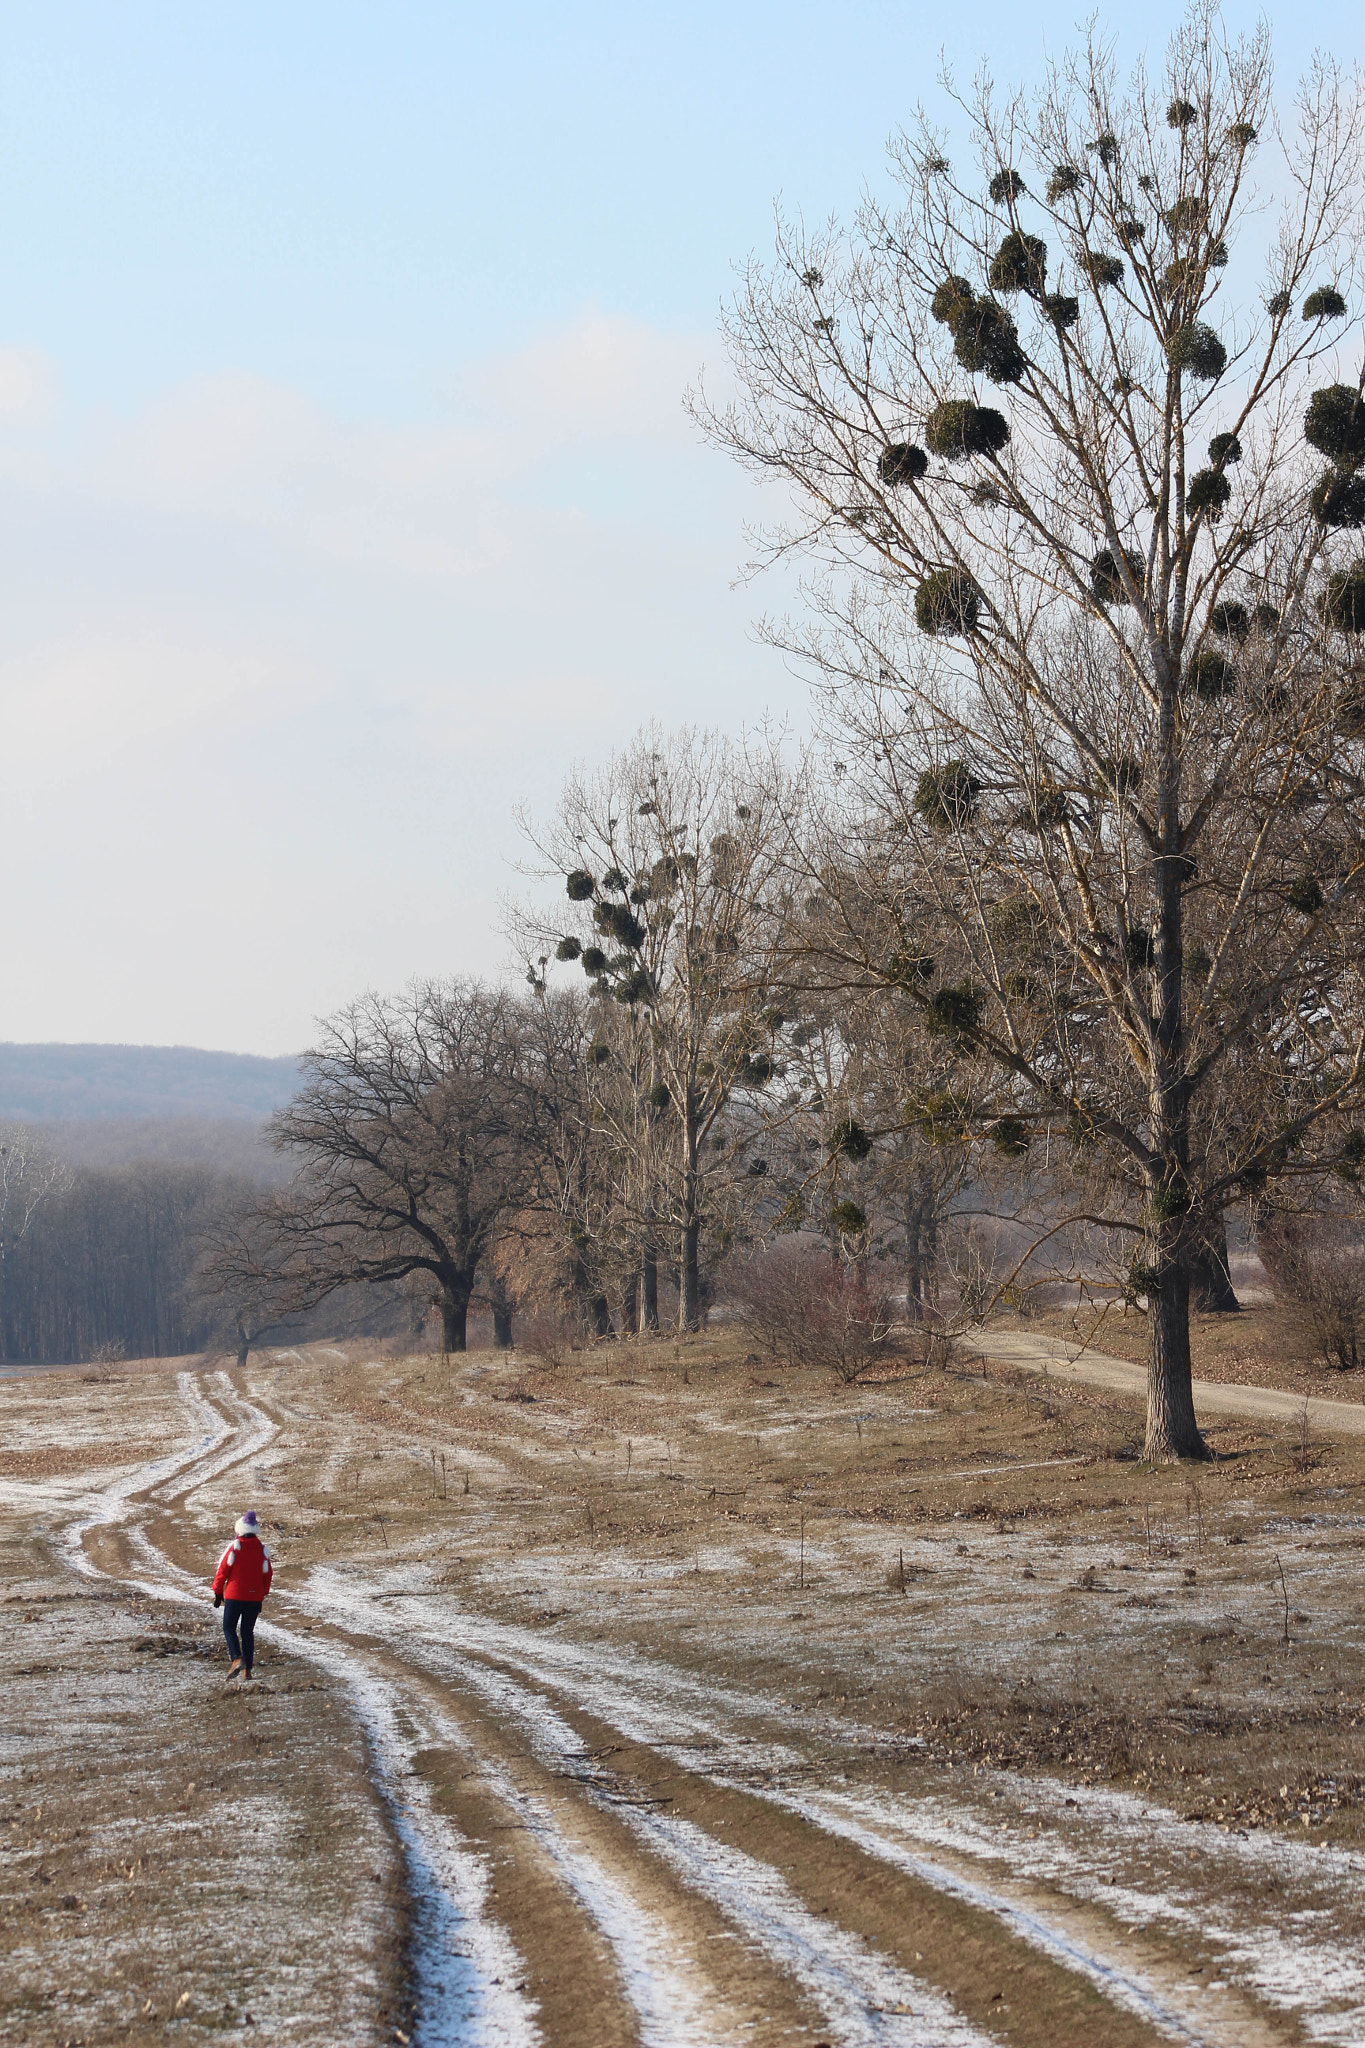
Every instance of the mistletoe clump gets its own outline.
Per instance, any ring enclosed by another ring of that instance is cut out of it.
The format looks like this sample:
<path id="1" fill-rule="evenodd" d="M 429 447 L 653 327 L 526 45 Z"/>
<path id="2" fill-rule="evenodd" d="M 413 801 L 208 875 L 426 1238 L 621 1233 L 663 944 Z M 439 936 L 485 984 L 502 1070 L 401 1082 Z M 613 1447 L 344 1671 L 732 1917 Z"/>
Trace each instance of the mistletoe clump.
<path id="1" fill-rule="evenodd" d="M 1188 373 L 1204 383 L 1214 381 L 1222 375 L 1227 363 L 1227 350 L 1216 332 L 1205 323 L 1195 322 L 1180 326 L 1170 337 L 1167 344 L 1167 356 L 1172 369 L 1179 373 Z"/>
<path id="2" fill-rule="evenodd" d="M 1357 529 L 1365 524 L 1365 476 L 1329 469 L 1310 493 L 1310 510 L 1323 527 L 1337 529 Z"/>
<path id="3" fill-rule="evenodd" d="M 1005 1158 L 1019 1158 L 1025 1156 L 1029 1149 L 1031 1135 L 1028 1126 L 1019 1116 L 1007 1115 L 996 1119 L 990 1128 L 991 1141 L 995 1151 Z"/>
<path id="4" fill-rule="evenodd" d="M 1355 470 L 1365 461 L 1365 404 L 1357 390 L 1337 383 L 1313 393 L 1304 418 L 1304 434 L 1308 444 L 1343 470 Z"/>
<path id="5" fill-rule="evenodd" d="M 1230 694 L 1236 686 L 1236 672 L 1228 656 L 1216 648 L 1203 648 L 1195 657 L 1188 670 L 1188 680 L 1196 696 L 1203 702 L 1214 702 Z"/>
<path id="6" fill-rule="evenodd" d="M 998 410 L 977 405 L 971 400 L 947 400 L 935 408 L 926 422 L 925 437 L 929 451 L 943 459 L 961 462 L 975 456 L 993 457 L 1001 452 L 1010 440 L 1010 424 Z"/>
<path id="7" fill-rule="evenodd" d="M 1026 188 L 1023 177 L 1014 169 L 1008 168 L 997 172 L 990 181 L 989 190 L 991 201 L 998 205 L 1012 203 L 1025 194 Z"/>
<path id="8" fill-rule="evenodd" d="M 1047 249 L 1041 238 L 1015 231 L 1005 237 L 989 267 L 988 276 L 992 289 L 1005 293 L 1024 291 L 1042 297 L 1046 277 Z"/>
<path id="9" fill-rule="evenodd" d="M 1320 287 L 1306 297 L 1303 309 L 1303 319 L 1307 322 L 1341 318 L 1346 315 L 1347 307 L 1344 297 L 1333 287 Z"/>
<path id="10" fill-rule="evenodd" d="M 930 574 L 919 586 L 915 595 L 915 617 L 920 630 L 933 637 L 951 637 L 972 632 L 979 622 L 981 595 L 971 578 L 963 569 L 947 568 Z"/>
<path id="11" fill-rule="evenodd" d="M 925 451 L 914 443 L 896 442 L 888 445 L 878 458 L 878 477 L 881 482 L 895 488 L 916 482 L 923 478 L 928 469 L 928 457 Z"/>
<path id="12" fill-rule="evenodd" d="M 1013 320 L 989 299 L 978 298 L 967 280 L 953 275 L 937 288 L 931 301 L 931 313 L 953 335 L 955 359 L 968 371 L 985 374 L 996 384 L 1019 383 L 1027 364 Z"/>
<path id="13" fill-rule="evenodd" d="M 1226 507 L 1231 497 L 1231 485 L 1220 469 L 1206 468 L 1196 473 L 1191 479 L 1187 490 L 1186 505 L 1190 516 L 1204 515 L 1215 520 Z"/>
<path id="14" fill-rule="evenodd" d="M 971 1035 L 979 1029 L 983 1004 L 981 992 L 967 984 L 946 986 L 934 992 L 925 1004 L 925 1022 L 929 1035 L 954 1040 Z"/>
<path id="15" fill-rule="evenodd" d="M 843 1156 L 855 1162 L 865 1159 L 872 1150 L 872 1141 L 863 1127 L 851 1116 L 836 1124 L 830 1135 L 828 1147 L 831 1156 Z"/>
<path id="16" fill-rule="evenodd" d="M 1090 588 L 1097 601 L 1107 606 L 1121 606 L 1130 604 L 1134 601 L 1126 589 L 1119 560 L 1111 549 L 1106 547 L 1097 552 L 1090 565 Z M 1127 550 L 1124 557 L 1130 581 L 1140 594 L 1145 584 L 1145 565 L 1142 557 L 1134 550 Z"/>
<path id="17" fill-rule="evenodd" d="M 962 829 L 976 817 L 982 783 L 962 760 L 950 760 L 937 767 L 927 768 L 919 775 L 913 801 L 914 812 L 932 829 L 944 832 Z"/>
<path id="18" fill-rule="evenodd" d="M 1251 621 L 1246 606 L 1236 601 L 1226 600 L 1213 604 L 1209 616 L 1210 629 L 1219 636 L 1239 643 L 1245 641 L 1249 633 Z"/>
<path id="19" fill-rule="evenodd" d="M 1359 560 L 1348 568 L 1330 574 L 1322 602 L 1323 614 L 1328 624 L 1341 633 L 1354 634 L 1365 632 L 1365 560 Z"/>
<path id="20" fill-rule="evenodd" d="M 1116 287 L 1123 282 L 1125 271 L 1123 260 L 1111 254 L 1095 253 L 1087 257 L 1086 265 L 1091 282 L 1096 290 Z"/>

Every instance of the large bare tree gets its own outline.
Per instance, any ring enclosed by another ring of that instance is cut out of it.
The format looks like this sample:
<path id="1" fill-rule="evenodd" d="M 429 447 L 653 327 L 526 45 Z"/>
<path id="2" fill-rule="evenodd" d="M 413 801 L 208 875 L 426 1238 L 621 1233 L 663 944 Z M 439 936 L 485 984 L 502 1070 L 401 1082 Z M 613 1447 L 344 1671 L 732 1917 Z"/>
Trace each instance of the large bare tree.
<path id="1" fill-rule="evenodd" d="M 1267 36 L 1228 40 L 1216 12 L 1193 9 L 1159 69 L 1122 83 L 1098 34 L 1030 99 L 981 86 L 962 108 L 971 161 L 951 163 L 944 138 L 923 122 L 892 149 L 898 199 L 865 206 L 851 234 L 782 225 L 775 266 L 748 269 L 728 323 L 740 397 L 701 416 L 712 434 L 760 474 L 787 480 L 795 510 L 767 546 L 817 563 L 815 623 L 773 633 L 815 665 L 876 843 L 886 911 L 904 924 L 893 970 L 934 1031 L 976 1064 L 979 1131 L 1013 1118 L 1024 1140 L 1108 1155 L 1113 1217 L 1134 1232 L 1130 1287 L 1150 1305 L 1149 1456 L 1203 1455 L 1189 1374 L 1189 1277 L 1227 1200 L 1348 1145 L 1362 1079 L 1362 745 L 1365 675 L 1355 653 L 1365 622 L 1365 412 L 1354 294 L 1362 220 L 1360 95 L 1320 61 L 1282 128 L 1273 100 Z"/>
<path id="2" fill-rule="evenodd" d="M 398 1002 L 367 995 L 323 1023 L 317 1043 L 301 1059 L 302 1087 L 268 1127 L 272 1141 L 298 1163 L 288 1187 L 264 1196 L 224 1239 L 213 1265 L 219 1288 L 253 1304 L 255 1312 L 300 1313 L 345 1287 L 424 1279 L 440 1310 L 446 1351 L 465 1349 L 467 1312 L 479 1269 L 498 1231 L 526 1199 L 543 1139 L 536 1053 L 520 999 L 467 981 L 418 983 Z"/>

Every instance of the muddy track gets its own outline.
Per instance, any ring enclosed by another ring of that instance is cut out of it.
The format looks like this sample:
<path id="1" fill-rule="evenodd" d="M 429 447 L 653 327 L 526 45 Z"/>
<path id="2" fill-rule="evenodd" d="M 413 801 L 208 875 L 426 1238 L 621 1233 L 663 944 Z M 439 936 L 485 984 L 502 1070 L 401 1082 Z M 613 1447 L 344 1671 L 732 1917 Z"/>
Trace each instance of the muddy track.
<path id="1" fill-rule="evenodd" d="M 1294 2021 L 1224 1983 L 1214 2001 L 1188 1974 L 1189 1952 L 1157 1934 L 1139 1939 L 1064 1887 L 1021 1881 L 997 1853 L 974 1856 L 916 1837 L 902 1814 L 840 1794 L 837 1774 L 811 1768 L 826 1744 L 777 1701 L 735 1696 L 662 1660 L 606 1658 L 588 1644 L 500 1625 L 440 1597 L 315 1572 L 301 1591 L 277 1594 L 261 1632 L 344 1683 L 366 1724 L 379 1778 L 406 1853 L 412 1905 L 416 2038 L 420 2043 L 685 2044 L 798 2041 L 936 2048 L 1004 2040 L 1026 2048 L 1128 2048 L 1168 2040 L 1252 2048 L 1302 2038 Z M 196 1447 L 110 1489 L 106 1506 L 71 1527 L 68 1546 L 76 1566 L 202 1603 L 202 1531 L 191 1515 L 196 1489 L 287 1438 L 287 1411 L 247 1394 L 226 1372 L 181 1376 L 181 1398 L 202 1433 Z"/>

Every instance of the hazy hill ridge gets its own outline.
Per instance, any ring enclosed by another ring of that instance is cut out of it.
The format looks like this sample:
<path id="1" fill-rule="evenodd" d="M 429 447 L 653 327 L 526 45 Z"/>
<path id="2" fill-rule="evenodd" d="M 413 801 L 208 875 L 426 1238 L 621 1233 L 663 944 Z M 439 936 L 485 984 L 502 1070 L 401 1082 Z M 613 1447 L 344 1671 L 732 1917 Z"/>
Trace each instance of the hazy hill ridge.
<path id="1" fill-rule="evenodd" d="M 257 1125 L 293 1094 L 298 1084 L 298 1063 L 294 1055 L 271 1058 L 192 1048 L 98 1044 L 0 1044 L 0 1121 L 50 1124 L 54 1122 L 146 1118 L 243 1119 Z"/>

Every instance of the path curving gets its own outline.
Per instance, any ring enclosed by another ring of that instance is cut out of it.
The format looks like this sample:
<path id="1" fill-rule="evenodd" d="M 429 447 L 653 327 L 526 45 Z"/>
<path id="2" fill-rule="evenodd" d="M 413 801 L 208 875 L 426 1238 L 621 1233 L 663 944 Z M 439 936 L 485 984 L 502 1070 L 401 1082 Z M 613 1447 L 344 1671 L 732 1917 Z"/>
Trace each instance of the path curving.
<path id="1" fill-rule="evenodd" d="M 986 1328 L 972 1331 L 957 1341 L 962 1352 L 1060 1380 L 1091 1385 L 1146 1401 L 1147 1367 L 1081 1345 L 1029 1333 Z M 1365 1404 L 1289 1393 L 1282 1390 L 1195 1378 L 1193 1386 L 1196 1413 L 1272 1422 L 1299 1428 L 1305 1418 L 1313 1431 L 1365 1434 Z"/>
<path id="2" fill-rule="evenodd" d="M 1125 1853 L 1106 1855 L 1105 1827 L 1117 1843 L 1131 1818 L 1117 1798 L 1087 1847 L 1045 1871 L 1024 1818 L 983 1829 L 970 1804 L 848 1789 L 826 1752 L 861 1735 L 816 1725 L 760 1691 L 727 1689 L 676 1660 L 510 1623 L 460 1604 L 427 1568 L 371 1555 L 363 1571 L 316 1567 L 300 1585 L 279 1588 L 259 1635 L 344 1685 L 368 1735 L 376 1774 L 402 1846 L 413 1903 L 413 1971 L 419 2048 L 573 2048 L 803 2042 L 810 2048 L 971 2048 L 1002 2039 L 1023 2048 L 1140 2048 L 1165 2040 L 1213 2048 L 1266 2048 L 1298 2038 L 1296 2023 L 1225 1980 L 1215 2000 L 1166 1943 L 1136 1936 L 1099 1903 Z M 192 1444 L 89 1497 L 66 1531 L 73 1569 L 202 1605 L 204 1525 L 196 1494 L 239 1464 L 288 1451 L 292 1412 L 233 1373 L 182 1373 L 178 1390 Z M 1019 1783 L 1019 1799 L 1036 1820 L 1057 1788 Z"/>

